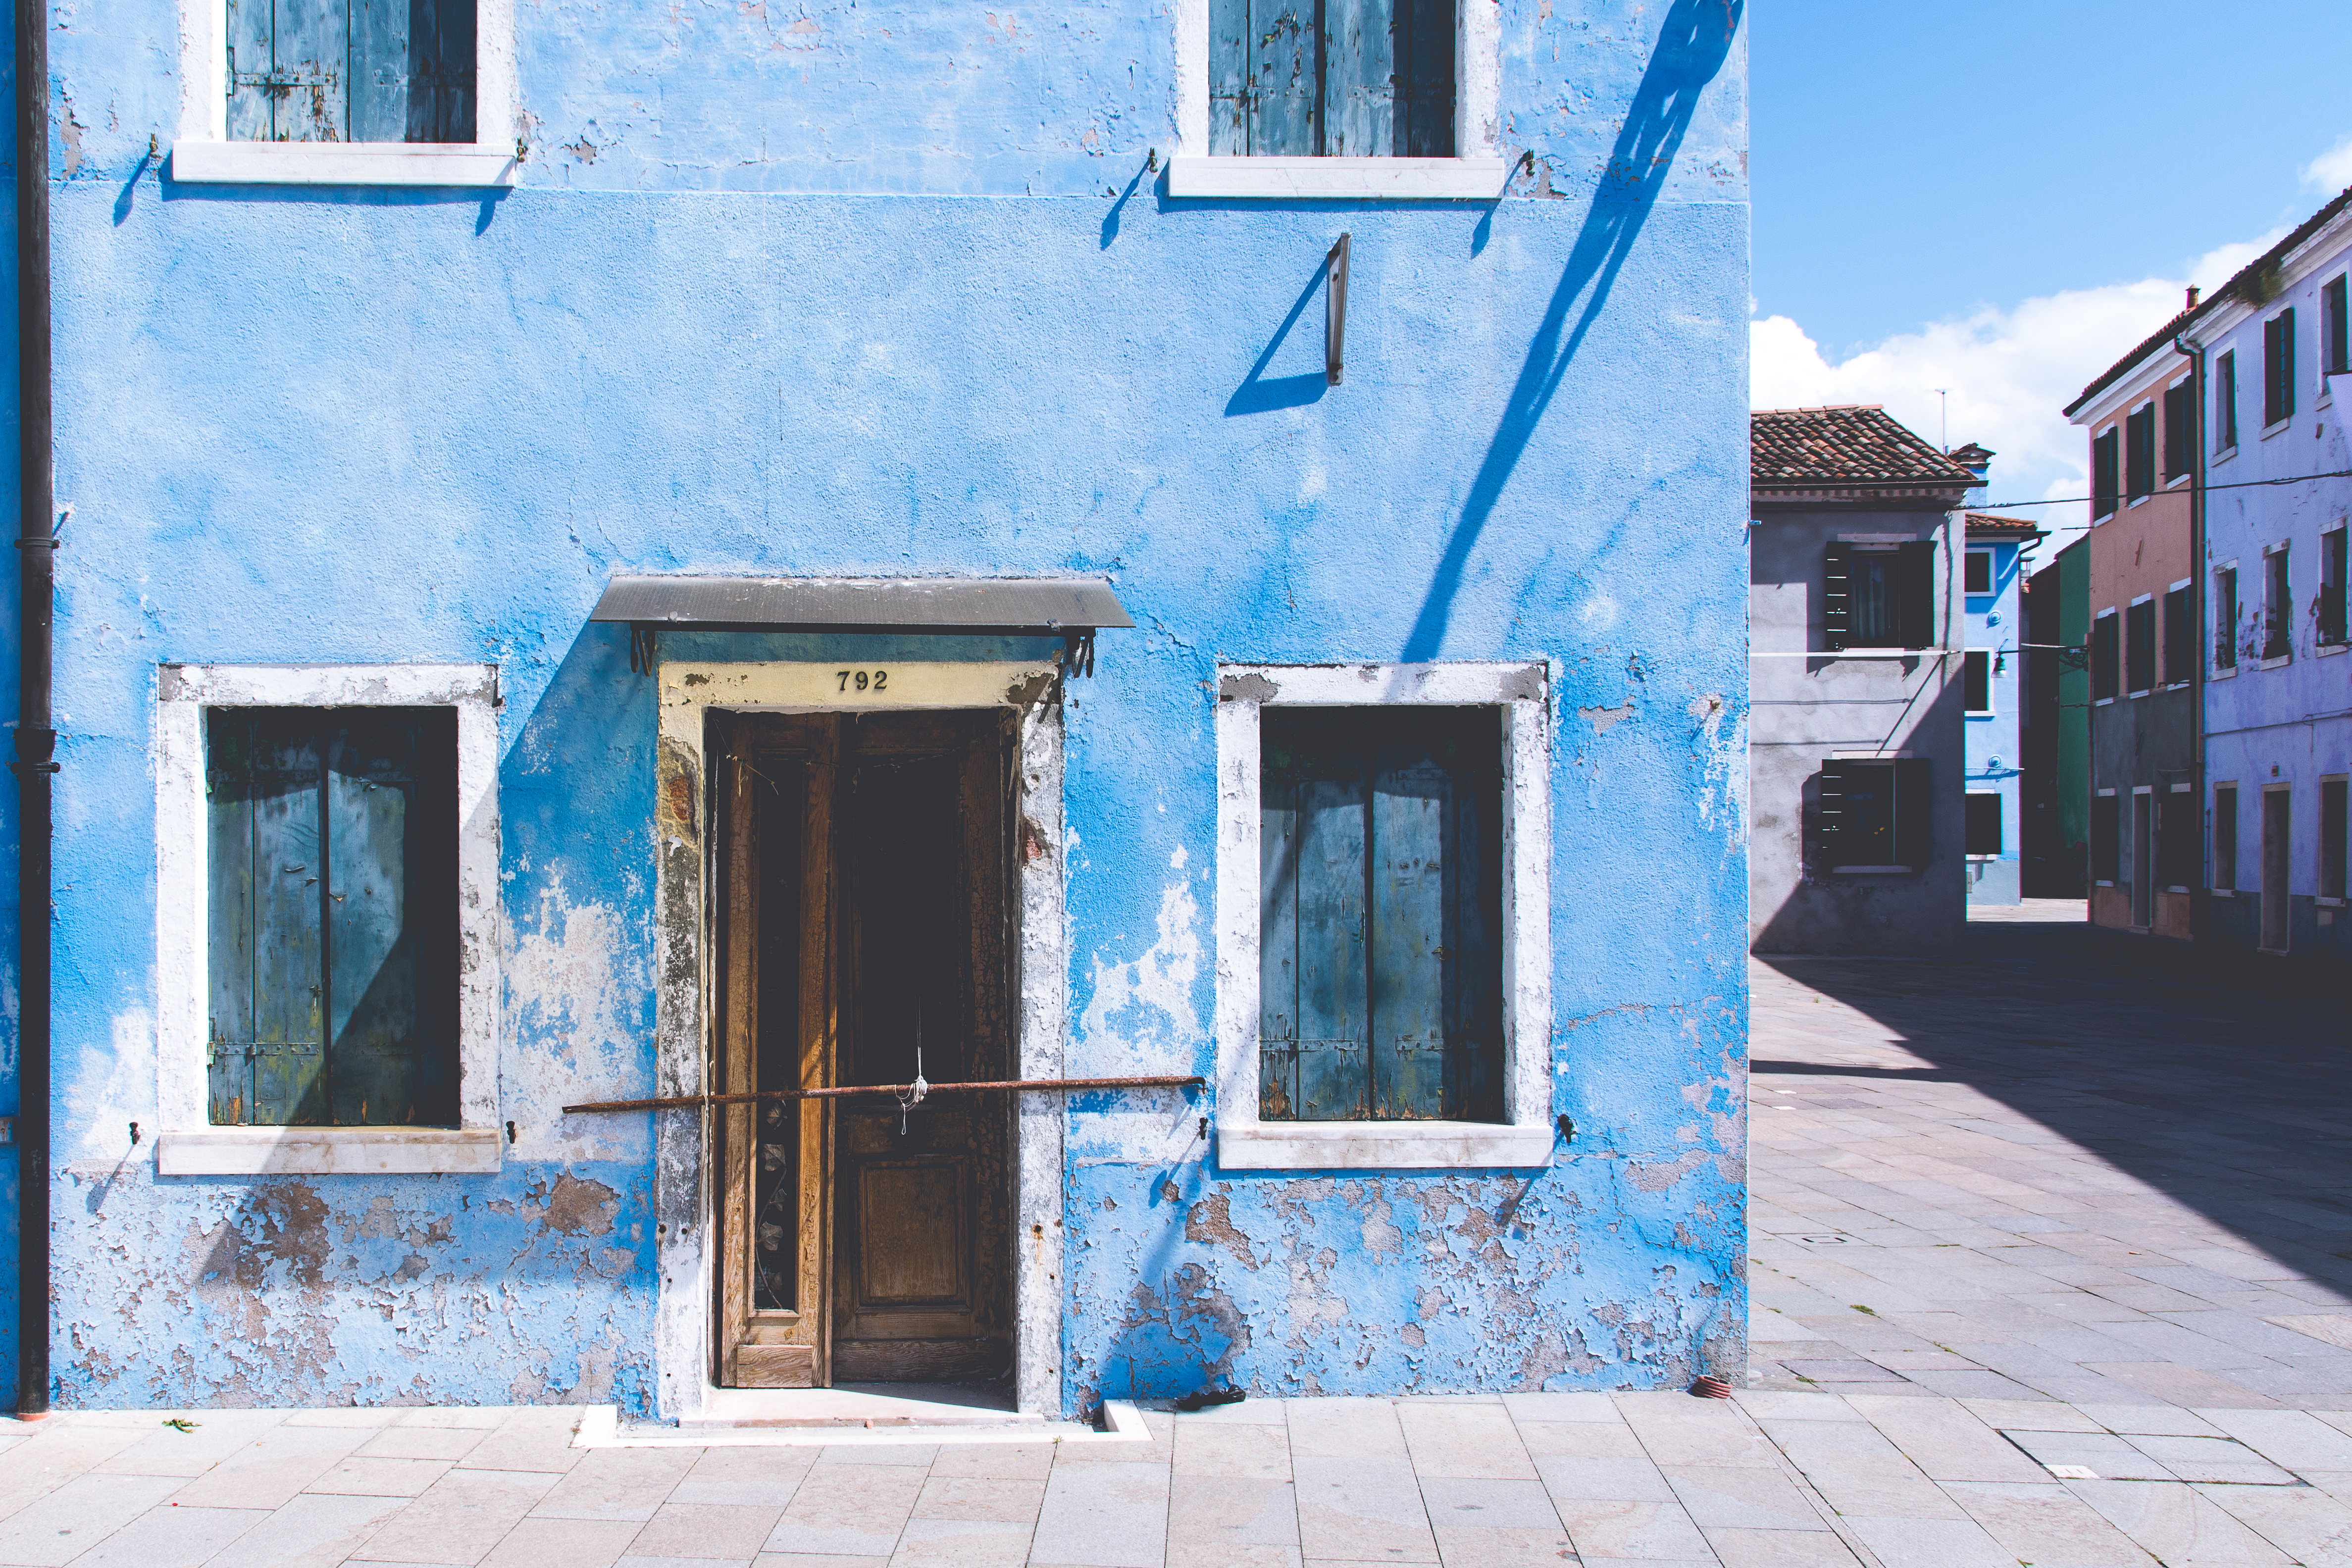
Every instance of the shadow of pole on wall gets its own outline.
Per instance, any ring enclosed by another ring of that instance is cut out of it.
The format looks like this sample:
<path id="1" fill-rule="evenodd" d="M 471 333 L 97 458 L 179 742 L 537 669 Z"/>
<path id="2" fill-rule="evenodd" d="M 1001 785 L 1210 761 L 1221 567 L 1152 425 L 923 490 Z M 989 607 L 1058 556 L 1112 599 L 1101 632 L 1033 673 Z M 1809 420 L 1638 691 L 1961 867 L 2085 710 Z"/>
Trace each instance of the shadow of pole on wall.
<path id="1" fill-rule="evenodd" d="M 1744 0 L 1675 0 L 1601 177 L 1601 185 L 1539 326 L 1403 651 L 1406 661 L 1432 660 L 1439 652 L 1464 570 L 1507 482 L 1593 322 L 1660 194 L 1704 90 L 1722 68 L 1744 11 Z M 1585 303 L 1571 329 L 1569 316 L 1580 298 Z"/>

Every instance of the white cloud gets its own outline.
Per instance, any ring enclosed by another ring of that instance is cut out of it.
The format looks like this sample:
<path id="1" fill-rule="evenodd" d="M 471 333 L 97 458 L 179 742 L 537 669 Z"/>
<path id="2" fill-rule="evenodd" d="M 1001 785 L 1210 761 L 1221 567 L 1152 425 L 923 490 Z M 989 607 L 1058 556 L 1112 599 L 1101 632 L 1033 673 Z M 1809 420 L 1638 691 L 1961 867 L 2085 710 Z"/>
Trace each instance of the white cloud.
<path id="1" fill-rule="evenodd" d="M 2333 194 L 2352 184 L 2352 134 L 2348 134 L 2327 152 L 2321 154 L 2302 168 L 2300 174 L 2306 187 Z"/>
<path id="2" fill-rule="evenodd" d="M 1989 486 L 1972 500 L 1997 503 L 2084 496 L 2087 484 L 2086 438 L 2061 412 L 2089 382 L 2179 309 L 2189 282 L 2213 288 L 2274 242 L 2276 235 L 2214 250 L 2196 262 L 2182 278 L 2157 278 L 2030 298 L 2007 310 L 1986 307 L 1962 319 L 1928 324 L 1831 364 L 1796 320 L 1779 315 L 1751 323 L 1752 407 L 1773 408 L 1875 402 L 1930 442 L 1941 443 L 1943 426 L 1937 388 L 1948 388 L 1949 444 L 1978 442 L 1996 452 Z M 2086 507 L 2034 507 L 2029 514 L 2059 529 L 2086 527 Z M 2037 557 L 2046 562 L 2055 550 L 2045 545 Z"/>

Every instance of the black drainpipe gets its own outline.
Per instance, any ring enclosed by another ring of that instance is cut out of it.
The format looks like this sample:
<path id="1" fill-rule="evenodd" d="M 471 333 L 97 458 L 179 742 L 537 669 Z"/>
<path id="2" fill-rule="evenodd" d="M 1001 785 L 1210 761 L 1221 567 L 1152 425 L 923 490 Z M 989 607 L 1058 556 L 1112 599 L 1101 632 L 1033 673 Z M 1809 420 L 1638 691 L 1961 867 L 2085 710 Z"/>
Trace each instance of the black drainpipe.
<path id="1" fill-rule="evenodd" d="M 2208 657 L 2206 598 L 2209 571 L 2205 559 L 2206 457 L 2205 398 L 2206 349 L 2183 345 L 2181 333 L 2175 333 L 2173 349 L 2189 360 L 2193 413 L 2191 416 L 2190 517 L 2191 604 L 2196 624 L 2191 642 L 2196 653 L 2192 667 L 2189 770 L 2196 791 L 2195 818 L 2200 828 L 2197 864 L 2203 869 L 2191 894 L 2191 938 L 2200 941 L 2211 937 L 2211 867 L 2206 862 L 2211 839 L 2205 764 L 2204 702 Z M 2188 309 L 2194 311 L 2199 292 L 2192 287 L 2188 292 Z"/>
<path id="2" fill-rule="evenodd" d="M 18 1205 L 17 1415 L 37 1417 L 49 1409 L 51 873 L 52 779 L 58 769 L 51 707 L 55 535 L 52 526 L 52 435 L 47 79 L 46 37 L 48 0 L 16 0 L 15 11 L 20 448 L 20 690 L 16 745 L 19 802 L 19 1004 L 17 1150 Z"/>

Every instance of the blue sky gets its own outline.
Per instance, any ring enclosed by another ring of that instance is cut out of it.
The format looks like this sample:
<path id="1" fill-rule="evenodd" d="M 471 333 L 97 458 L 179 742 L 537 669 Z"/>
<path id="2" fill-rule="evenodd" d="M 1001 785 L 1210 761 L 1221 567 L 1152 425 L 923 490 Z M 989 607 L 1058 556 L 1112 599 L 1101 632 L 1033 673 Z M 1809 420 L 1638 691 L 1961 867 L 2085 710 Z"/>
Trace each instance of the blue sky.
<path id="1" fill-rule="evenodd" d="M 2088 381 L 2177 308 L 2185 282 L 2215 283 L 2352 180 L 2352 4 L 2345 0 L 2262 0 L 2251 6 L 2191 5 L 2171 0 L 1980 0 L 1966 5 L 1811 0 L 1766 0 L 1749 7 L 1758 406 L 1877 401 L 1936 441 L 1938 386 L 1950 388 L 1951 444 L 1978 439 L 2003 452 L 1988 500 L 2079 494 L 2080 443 L 2056 412 Z"/>

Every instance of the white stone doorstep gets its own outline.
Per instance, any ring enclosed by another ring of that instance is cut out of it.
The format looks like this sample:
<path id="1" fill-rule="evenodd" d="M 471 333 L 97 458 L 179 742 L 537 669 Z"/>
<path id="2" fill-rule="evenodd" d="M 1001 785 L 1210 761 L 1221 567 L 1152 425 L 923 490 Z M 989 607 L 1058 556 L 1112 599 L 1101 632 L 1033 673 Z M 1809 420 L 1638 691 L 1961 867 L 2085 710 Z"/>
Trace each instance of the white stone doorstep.
<path id="1" fill-rule="evenodd" d="M 919 1424 L 892 1427 L 695 1427 L 621 1428 L 616 1406 L 591 1406 L 585 1411 L 572 1439 L 573 1448 L 853 1447 L 857 1446 L 1150 1443 L 1151 1439 L 1139 1409 L 1129 1401 L 1105 1401 L 1103 1430 L 1071 1422 L 1014 1422 L 1002 1426 Z"/>

